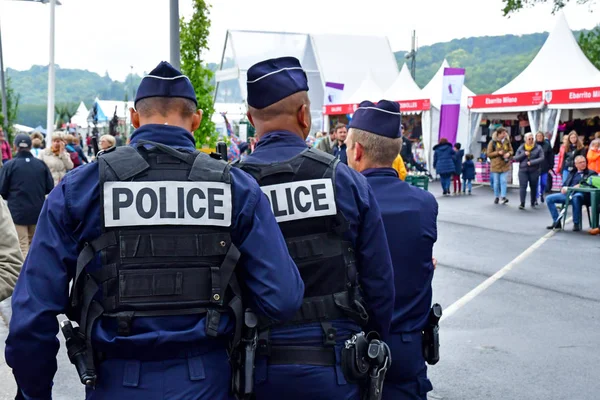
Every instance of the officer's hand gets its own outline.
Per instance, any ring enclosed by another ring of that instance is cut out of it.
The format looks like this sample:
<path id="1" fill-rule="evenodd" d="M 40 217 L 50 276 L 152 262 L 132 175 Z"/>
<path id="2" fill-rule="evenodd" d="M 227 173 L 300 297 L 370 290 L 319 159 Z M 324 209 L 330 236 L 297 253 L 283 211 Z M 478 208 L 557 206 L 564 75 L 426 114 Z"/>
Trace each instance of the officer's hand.
<path id="1" fill-rule="evenodd" d="M 434 257 L 432 257 L 432 261 L 434 269 L 435 271 L 437 264 L 437 259 Z"/>

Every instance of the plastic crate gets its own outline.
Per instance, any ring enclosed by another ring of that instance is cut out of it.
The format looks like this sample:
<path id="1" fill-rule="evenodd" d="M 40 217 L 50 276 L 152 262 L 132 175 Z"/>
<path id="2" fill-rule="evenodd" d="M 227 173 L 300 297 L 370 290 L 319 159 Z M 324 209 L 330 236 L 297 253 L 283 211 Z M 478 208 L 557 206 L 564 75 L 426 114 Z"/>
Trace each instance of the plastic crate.
<path id="1" fill-rule="evenodd" d="M 429 178 L 426 176 L 424 176 L 408 175 L 405 180 L 408 183 L 412 185 L 423 189 L 427 191 L 428 189 Z"/>

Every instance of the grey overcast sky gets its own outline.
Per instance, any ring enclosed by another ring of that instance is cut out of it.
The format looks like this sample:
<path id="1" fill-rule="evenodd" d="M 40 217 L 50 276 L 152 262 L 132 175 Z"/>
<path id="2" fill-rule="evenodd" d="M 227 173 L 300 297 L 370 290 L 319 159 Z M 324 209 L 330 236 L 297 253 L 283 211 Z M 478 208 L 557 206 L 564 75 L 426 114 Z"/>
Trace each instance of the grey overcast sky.
<path id="1" fill-rule="evenodd" d="M 420 46 L 464 37 L 512 34 L 524 34 L 552 30 L 555 18 L 551 15 L 549 6 L 540 6 L 520 12 L 509 19 L 502 17 L 502 0 L 306 0 L 299 2 L 280 0 L 208 0 L 212 5 L 211 14 L 212 26 L 209 41 L 211 47 L 205 58 L 209 61 L 219 62 L 227 29 L 237 29 L 316 33 L 331 33 L 388 36 L 393 51 L 409 49 L 411 29 L 416 29 Z M 102 75 L 107 71 L 113 79 L 123 80 L 133 65 L 133 71 L 140 74 L 151 69 L 160 61 L 169 57 L 169 0 L 61 0 L 63 4 L 56 9 L 56 62 L 60 67 L 88 69 Z M 33 65 L 47 65 L 49 41 L 49 5 L 9 0 L 0 0 L 0 19 L 6 66 L 20 70 L 27 69 Z M 592 6 L 572 4 L 564 9 L 571 29 L 590 29 L 600 21 L 600 5 L 597 0 Z M 192 13 L 192 0 L 180 0 L 180 14 L 188 18 Z"/>

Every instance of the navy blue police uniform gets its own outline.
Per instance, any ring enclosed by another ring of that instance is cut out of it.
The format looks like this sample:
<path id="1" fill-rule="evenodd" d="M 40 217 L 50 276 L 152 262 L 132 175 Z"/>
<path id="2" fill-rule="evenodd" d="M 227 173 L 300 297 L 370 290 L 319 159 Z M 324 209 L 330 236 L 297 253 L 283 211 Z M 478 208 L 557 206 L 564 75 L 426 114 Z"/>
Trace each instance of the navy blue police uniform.
<path id="1" fill-rule="evenodd" d="M 433 246 L 437 239 L 437 222 L 438 206 L 434 196 L 399 179 L 396 170 L 390 168 L 373 168 L 362 171 L 373 191 L 380 208 L 389 244 L 394 269 L 395 303 L 388 344 L 392 354 L 392 364 L 387 373 L 383 393 L 383 399 L 392 400 L 425 400 L 428 392 L 432 390 L 432 384 L 428 379 L 422 344 L 422 333 L 427 323 L 432 301 L 432 280 L 434 272 L 432 261 Z M 366 101 L 360 104 L 354 115 L 349 128 L 359 129 L 374 134 L 390 138 L 400 138 L 401 115 L 398 103 L 383 100 L 376 104 Z"/>
<path id="2" fill-rule="evenodd" d="M 300 135 L 284 130 L 275 130 L 261 135 L 253 153 L 237 165 L 254 176 L 269 199 L 274 213 L 306 286 L 304 302 L 300 311 L 284 325 L 271 321 L 260 321 L 256 368 L 256 399 L 359 399 L 360 387 L 347 381 L 340 367 L 341 349 L 345 340 L 362 329 L 387 333 L 392 315 L 394 291 L 392 270 L 386 238 L 378 206 L 366 179 L 329 154 L 309 148 Z M 257 63 L 248 70 L 248 104 L 255 109 L 263 109 L 299 92 L 308 91 L 306 75 L 296 58 L 285 57 Z"/>
<path id="3" fill-rule="evenodd" d="M 228 399 L 231 373 L 227 351 L 232 337 L 236 335 L 241 293 L 249 306 L 260 315 L 277 320 L 291 318 L 301 305 L 304 285 L 274 218 L 268 201 L 252 177 L 237 169 L 230 170 L 226 163 L 196 152 L 194 139 L 189 131 L 175 126 L 148 124 L 137 129 L 131 137 L 131 145 L 98 156 L 98 161 L 78 168 L 65 177 L 45 202 L 31 248 L 12 297 L 13 316 L 5 350 L 7 362 L 12 368 L 23 399 L 50 399 L 53 378 L 57 368 L 56 355 L 59 348 L 57 315 L 66 313 L 79 324 L 94 357 L 85 361 L 95 364 L 98 378 L 95 389 L 86 387 L 87 399 Z M 196 98 L 189 79 L 164 61 L 141 82 L 135 102 L 150 97 Z M 74 281 L 71 299 L 68 294 L 70 281 Z"/>

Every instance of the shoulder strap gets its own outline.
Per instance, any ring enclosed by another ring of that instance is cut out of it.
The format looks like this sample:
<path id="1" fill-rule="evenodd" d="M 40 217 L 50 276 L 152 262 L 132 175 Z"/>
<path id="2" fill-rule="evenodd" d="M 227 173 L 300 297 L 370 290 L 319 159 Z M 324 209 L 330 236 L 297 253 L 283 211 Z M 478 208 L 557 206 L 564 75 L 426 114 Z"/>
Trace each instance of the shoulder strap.
<path id="1" fill-rule="evenodd" d="M 198 153 L 195 159 L 187 180 L 194 181 L 200 181 L 221 182 L 230 183 L 230 165 L 224 161 L 215 159 L 203 153 Z"/>
<path id="2" fill-rule="evenodd" d="M 120 181 L 125 181 L 145 171 L 149 168 L 149 164 L 146 161 L 135 148 L 128 146 L 116 147 L 112 152 L 103 153 L 99 157 L 99 162 L 109 167 Z"/>

